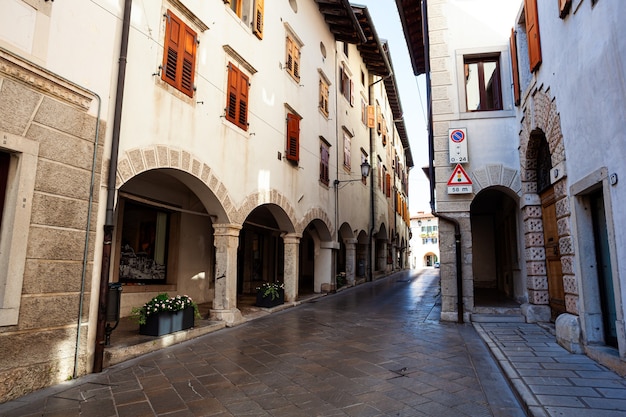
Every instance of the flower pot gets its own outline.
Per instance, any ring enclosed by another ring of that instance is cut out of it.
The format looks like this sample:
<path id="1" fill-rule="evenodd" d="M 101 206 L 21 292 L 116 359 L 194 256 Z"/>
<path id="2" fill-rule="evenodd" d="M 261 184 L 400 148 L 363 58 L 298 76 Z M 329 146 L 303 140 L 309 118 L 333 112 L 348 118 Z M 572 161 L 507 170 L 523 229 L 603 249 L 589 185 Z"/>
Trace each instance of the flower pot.
<path id="1" fill-rule="evenodd" d="M 273 299 L 271 295 L 264 297 L 263 295 L 263 291 L 258 291 L 257 293 L 256 306 L 260 307 L 269 308 L 279 305 L 284 303 L 284 290 L 279 288 L 278 292 L 278 296 Z"/>
<path id="2" fill-rule="evenodd" d="M 162 312 L 147 317 L 146 324 L 140 325 L 139 333 L 143 335 L 158 336 L 190 328 L 194 326 L 194 308 L 191 306 L 182 310 L 174 312 Z"/>

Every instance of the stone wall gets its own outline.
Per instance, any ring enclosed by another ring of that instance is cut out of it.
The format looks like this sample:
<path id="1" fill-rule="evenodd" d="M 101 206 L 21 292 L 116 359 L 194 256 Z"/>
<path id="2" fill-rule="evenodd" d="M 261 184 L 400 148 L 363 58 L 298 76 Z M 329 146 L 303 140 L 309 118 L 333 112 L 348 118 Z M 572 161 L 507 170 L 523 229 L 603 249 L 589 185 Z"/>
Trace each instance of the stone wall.
<path id="1" fill-rule="evenodd" d="M 96 219 L 95 215 L 91 216 L 91 224 L 87 225 L 89 213 L 97 213 L 98 187 L 100 175 L 104 122 L 97 131 L 97 119 L 88 113 L 99 105 L 95 95 L 41 68 L 4 52 L 0 56 L 0 134 L 13 138 L 13 143 L 36 142 L 38 146 L 31 201 L 17 200 L 17 207 L 9 207 L 10 201 L 5 202 L 6 208 L 18 210 L 27 204 L 31 207 L 28 230 L 14 231 L 13 235 L 2 234 L 4 240 L 26 239 L 25 253 L 20 254 L 22 276 L 7 276 L 7 282 L 21 283 L 21 291 L 17 292 L 19 313 L 16 324 L 0 325 L 0 403 L 73 377 L 76 345 L 79 337 L 78 374 L 85 374 L 87 365 L 86 355 L 87 325 Z M 9 146 L 5 140 L 0 149 L 20 159 L 19 147 Z M 24 180 L 27 173 L 19 171 L 16 178 L 9 178 L 9 188 Z M 78 320 L 81 291 L 83 299 L 82 324 L 78 338 Z M 89 241 L 86 268 L 83 262 L 87 237 Z M 96 136 L 100 138 L 94 164 Z"/>

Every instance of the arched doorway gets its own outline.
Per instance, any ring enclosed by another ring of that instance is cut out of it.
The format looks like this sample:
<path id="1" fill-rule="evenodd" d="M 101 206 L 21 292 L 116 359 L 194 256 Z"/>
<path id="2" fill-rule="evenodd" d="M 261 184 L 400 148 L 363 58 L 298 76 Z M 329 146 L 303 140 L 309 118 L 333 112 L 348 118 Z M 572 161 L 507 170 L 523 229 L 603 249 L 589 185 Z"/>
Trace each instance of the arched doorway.
<path id="1" fill-rule="evenodd" d="M 284 267 L 285 249 L 283 239 L 284 234 L 290 232 L 292 228 L 288 218 L 283 209 L 273 204 L 264 204 L 254 209 L 246 218 L 239 236 L 239 242 L 237 260 L 237 295 L 251 294 L 255 293 L 257 287 L 264 282 L 284 282 Z"/>
<path id="2" fill-rule="evenodd" d="M 490 187 L 479 192 L 472 202 L 470 210 L 472 237 L 472 263 L 475 307 L 517 307 L 522 295 L 523 287 L 519 281 L 518 237 L 517 224 L 518 213 L 516 201 L 503 190 L 496 187 Z"/>

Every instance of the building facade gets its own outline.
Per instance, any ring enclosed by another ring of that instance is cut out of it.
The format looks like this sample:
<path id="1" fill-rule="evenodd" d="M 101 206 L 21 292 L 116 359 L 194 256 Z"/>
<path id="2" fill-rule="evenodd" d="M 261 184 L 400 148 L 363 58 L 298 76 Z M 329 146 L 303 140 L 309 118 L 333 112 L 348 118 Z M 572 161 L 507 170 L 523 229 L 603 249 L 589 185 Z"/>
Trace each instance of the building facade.
<path id="1" fill-rule="evenodd" d="M 410 267 L 415 268 L 434 267 L 439 265 L 439 243 L 438 218 L 430 213 L 420 212 L 411 216 L 411 231 L 412 233 L 410 241 L 411 254 L 410 257 L 411 260 Z"/>
<path id="2" fill-rule="evenodd" d="M 442 289 L 443 299 L 442 320 L 455 320 L 459 314 L 457 301 L 462 297 L 463 315 L 467 320 L 475 310 L 477 294 L 488 289 L 520 303 L 527 321 L 554 322 L 557 341 L 570 350 L 586 353 L 623 373 L 625 356 L 623 281 L 624 216 L 618 214 L 626 195 L 619 181 L 624 171 L 620 159 L 625 141 L 620 135 L 626 106 L 624 86 L 626 40 L 618 35 L 620 19 L 626 17 L 626 5 L 616 2 L 581 0 L 550 2 L 531 0 L 512 2 L 430 0 L 421 2 L 397 1 L 399 9 L 404 11 L 405 32 L 416 62 L 422 59 L 426 64 L 413 70 L 428 74 L 431 111 L 431 174 L 433 211 L 440 216 Z M 406 23 L 423 19 L 428 35 L 425 39 L 410 31 Z M 409 5 L 420 11 L 418 17 L 410 12 Z M 462 270 L 461 289 L 455 275 Z M 460 177 L 462 187 L 454 187 Z"/>
<path id="3" fill-rule="evenodd" d="M 0 188 L 2 216 L 0 220 L 0 348 L 2 352 L 0 402 L 101 368 L 108 284 L 122 284 L 121 315 L 126 315 L 158 293 L 189 294 L 199 303 L 212 303 L 211 317 L 235 325 L 242 321 L 237 299 L 267 281 L 284 281 L 286 302 L 334 285 L 334 277 L 342 272 L 350 284 L 371 280 L 408 265 L 408 175 L 413 163 L 387 43 L 380 40 L 366 8 L 343 1 L 293 0 L 264 8 L 264 1 L 81 1 L 8 0 L 0 5 Z M 361 166 L 372 168 L 363 176 Z"/>

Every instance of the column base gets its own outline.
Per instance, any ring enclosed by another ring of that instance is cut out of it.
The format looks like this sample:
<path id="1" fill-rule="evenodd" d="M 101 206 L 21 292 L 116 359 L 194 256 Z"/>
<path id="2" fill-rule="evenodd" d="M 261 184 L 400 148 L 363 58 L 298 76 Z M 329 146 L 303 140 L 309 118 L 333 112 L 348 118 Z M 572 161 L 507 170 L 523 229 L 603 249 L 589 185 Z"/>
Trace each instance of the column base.
<path id="1" fill-rule="evenodd" d="M 232 309 L 225 309 L 221 310 L 213 309 L 210 310 L 210 318 L 213 320 L 224 321 L 227 327 L 232 327 L 241 323 L 245 321 L 241 313 L 236 307 Z"/>

